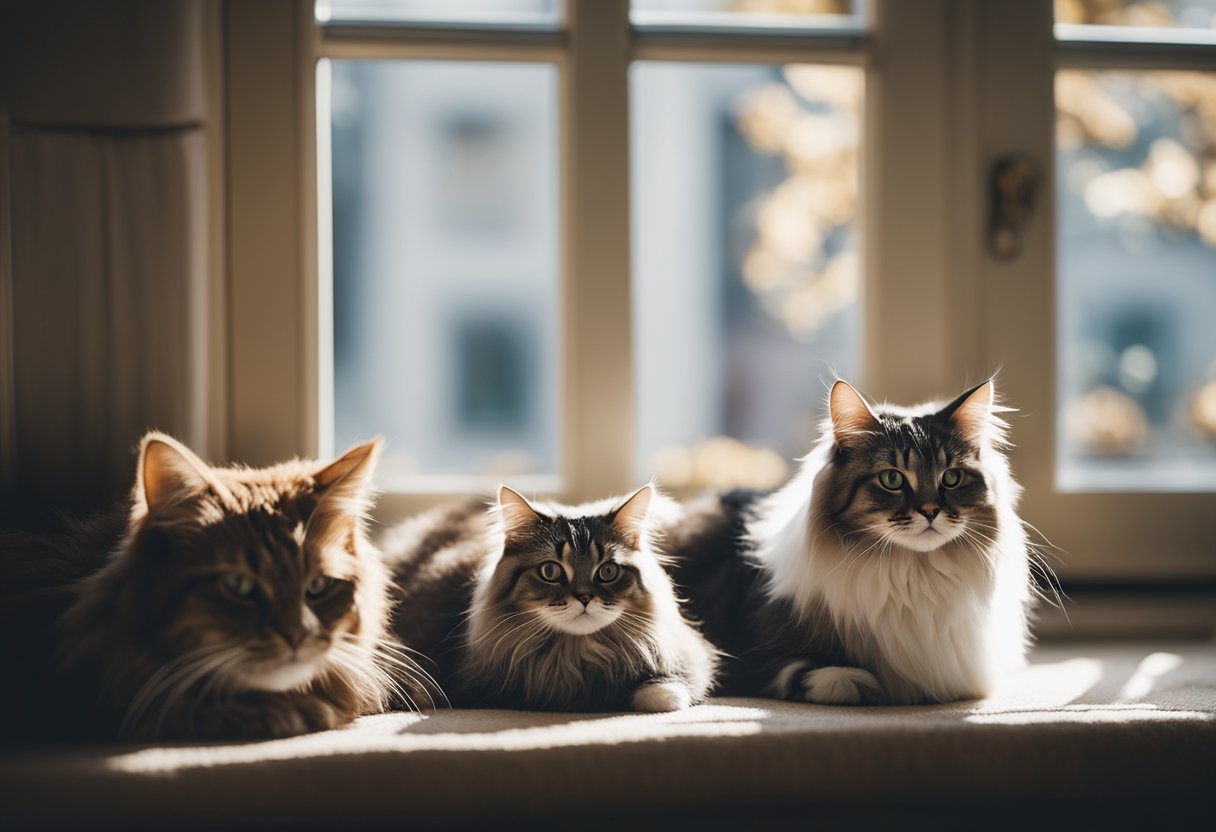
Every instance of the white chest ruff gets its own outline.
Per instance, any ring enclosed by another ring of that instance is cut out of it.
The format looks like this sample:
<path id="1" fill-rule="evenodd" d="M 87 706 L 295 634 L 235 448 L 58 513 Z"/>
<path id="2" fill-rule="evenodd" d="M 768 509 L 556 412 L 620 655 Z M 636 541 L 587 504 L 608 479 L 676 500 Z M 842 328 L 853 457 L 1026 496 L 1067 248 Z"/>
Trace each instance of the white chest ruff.
<path id="1" fill-rule="evenodd" d="M 994 583 L 983 562 L 972 553 L 944 549 L 926 553 L 894 550 L 841 569 L 830 568 L 812 585 L 829 612 L 847 651 L 860 665 L 874 672 L 882 683 L 887 699 L 893 702 L 949 701 L 985 696 L 990 690 L 1000 662 L 992 636 Z"/>

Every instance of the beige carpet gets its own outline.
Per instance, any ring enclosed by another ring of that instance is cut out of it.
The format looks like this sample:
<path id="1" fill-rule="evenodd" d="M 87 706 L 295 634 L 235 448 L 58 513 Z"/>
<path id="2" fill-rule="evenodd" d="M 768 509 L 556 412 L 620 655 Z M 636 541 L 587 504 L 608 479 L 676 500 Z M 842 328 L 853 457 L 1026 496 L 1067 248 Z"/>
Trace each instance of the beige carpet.
<path id="1" fill-rule="evenodd" d="M 118 823 L 328 822 L 517 820 L 532 817 L 576 818 L 597 810 L 616 815 L 701 811 L 843 809 L 860 804 L 937 804 L 954 801 L 1170 801 L 1204 809 L 1216 799 L 1216 646 L 1208 643 L 1059 645 L 1038 650 L 1032 663 L 987 701 L 933 707 L 839 708 L 728 698 L 672 715 L 590 715 L 493 711 L 447 711 L 425 716 L 393 714 L 367 718 L 343 730 L 279 741 L 240 745 L 53 749 L 0 755 L 0 822 L 67 824 L 100 820 Z"/>

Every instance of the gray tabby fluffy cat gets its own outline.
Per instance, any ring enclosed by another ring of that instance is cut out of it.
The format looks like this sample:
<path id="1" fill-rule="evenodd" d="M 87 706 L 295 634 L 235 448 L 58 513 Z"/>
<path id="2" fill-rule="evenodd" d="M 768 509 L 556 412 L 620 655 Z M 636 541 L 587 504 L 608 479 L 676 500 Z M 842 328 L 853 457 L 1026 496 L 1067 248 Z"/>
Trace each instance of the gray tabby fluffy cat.
<path id="1" fill-rule="evenodd" d="M 671 711 L 703 701 L 711 687 L 717 658 L 714 649 L 682 615 L 669 578 L 659 562 L 648 517 L 654 491 L 648 484 L 623 501 L 608 500 L 576 507 L 534 504 L 504 485 L 491 512 L 473 503 L 409 520 L 390 533 L 383 542 L 401 593 L 394 624 L 409 646 L 434 658 L 450 700 L 455 705 L 565 710 L 608 710 Z"/>
<path id="2" fill-rule="evenodd" d="M 1027 612 L 1032 598 L 1029 549 L 1016 506 L 1020 492 L 1003 452 L 1006 429 L 989 380 L 945 404 L 931 403 L 911 408 L 871 407 L 848 383 L 837 381 L 830 394 L 828 430 L 789 485 L 770 495 L 734 491 L 689 504 L 666 531 L 678 585 L 690 595 L 690 614 L 702 620 L 711 641 L 737 658 L 724 668 L 724 693 L 768 695 L 826 704 L 945 702 L 988 695 L 1002 670 L 1023 662 L 1028 640 Z"/>

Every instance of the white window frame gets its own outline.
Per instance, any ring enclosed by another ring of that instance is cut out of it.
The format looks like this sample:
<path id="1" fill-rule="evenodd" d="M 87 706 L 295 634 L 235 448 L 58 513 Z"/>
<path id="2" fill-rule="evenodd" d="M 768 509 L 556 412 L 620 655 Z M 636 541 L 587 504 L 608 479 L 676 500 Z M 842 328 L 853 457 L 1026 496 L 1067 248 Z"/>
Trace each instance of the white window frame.
<path id="1" fill-rule="evenodd" d="M 957 21 L 960 41 L 974 44 L 959 75 L 987 81 L 985 86 L 960 91 L 959 107 L 969 113 L 956 130 L 970 144 L 967 161 L 991 159 L 1006 151 L 1025 152 L 1039 161 L 1044 171 L 1035 216 L 1027 232 L 1021 257 L 1008 261 L 995 259 L 982 243 L 987 213 L 982 189 L 988 185 L 981 175 L 971 185 L 970 204 L 976 208 L 964 230 L 960 264 L 975 275 L 978 295 L 973 325 L 980 325 L 980 354 L 1003 365 L 1000 385 L 1020 414 L 1014 417 L 1013 467 L 1026 490 L 1022 513 L 1049 536 L 1061 561 L 1057 569 L 1075 586 L 1133 582 L 1186 587 L 1216 579 L 1216 495 L 1200 493 L 1064 492 L 1056 488 L 1057 359 L 1056 298 L 1055 136 L 1054 77 L 1057 69 L 1190 69 L 1216 71 L 1216 39 L 1207 33 L 1161 33 L 1159 43 L 1136 42 L 1109 27 L 1095 27 L 1090 40 L 1055 40 L 1051 0 L 994 0 L 969 5 Z"/>
<path id="2" fill-rule="evenodd" d="M 1216 558 L 1194 546 L 1212 526 L 1212 495 L 1157 495 L 1167 516 L 1181 523 L 1147 565 L 1141 550 L 1147 531 L 1106 533 L 1077 513 L 1129 517 L 1132 505 L 1153 495 L 1111 495 L 1063 500 L 1054 489 L 1054 211 L 1051 182 L 1054 126 L 1053 68 L 1105 59 L 1121 66 L 1210 65 L 1212 51 L 1204 46 L 1058 48 L 1052 37 L 1050 0 L 869 0 L 865 32 L 729 33 L 630 30 L 627 0 L 567 0 L 562 28 L 554 32 L 386 27 L 320 30 L 310 0 L 268 0 L 254 4 L 226 1 L 229 328 L 228 452 L 251 465 L 334 451 L 322 438 L 332 433 L 328 305 L 328 253 L 318 258 L 318 211 L 328 207 L 328 193 L 318 200 L 317 155 L 316 63 L 321 57 L 550 62 L 558 68 L 561 159 L 562 491 L 554 496 L 573 501 L 626 491 L 648 474 L 634 469 L 635 406 L 630 302 L 629 67 L 632 60 L 773 63 L 805 62 L 860 66 L 866 73 L 861 189 L 863 344 L 861 388 L 900 403 L 950 395 L 1002 365 L 999 387 L 1022 414 L 1014 418 L 1014 468 L 1027 488 L 1024 514 L 1065 549 L 1063 575 L 1080 580 L 1153 576 L 1186 579 L 1216 576 Z M 1039 159 L 1046 174 L 1021 258 L 996 261 L 986 251 L 987 164 L 1005 150 L 1021 150 Z M 451 494 L 383 494 L 380 513 L 385 522 L 452 497 Z"/>
<path id="3" fill-rule="evenodd" d="M 945 209 L 950 151 L 946 141 L 948 0 L 868 1 L 865 32 L 726 33 L 634 32 L 629 25 L 628 0 L 567 0 L 562 28 L 551 33 L 398 27 L 323 30 L 315 24 L 310 0 L 242 4 L 228 0 L 226 7 L 228 109 L 229 397 L 228 454 L 256 465 L 295 454 L 330 452 L 321 435 L 332 423 L 326 374 L 329 323 L 321 317 L 325 279 L 318 253 L 315 68 L 319 58 L 368 58 L 549 61 L 559 69 L 562 197 L 561 262 L 563 425 L 561 499 L 580 500 L 628 490 L 648 474 L 634 470 L 634 397 L 630 302 L 628 72 L 632 60 L 843 64 L 862 67 L 867 73 L 862 177 L 863 295 L 863 388 L 883 391 L 894 400 L 948 394 L 959 384 L 958 335 L 946 325 L 946 309 L 953 292 Z M 448 499 L 448 494 L 385 494 L 381 513 L 388 519 Z M 931 323 L 906 315 L 907 303 L 924 304 Z M 913 336 L 923 340 L 920 356 L 904 347 Z"/>

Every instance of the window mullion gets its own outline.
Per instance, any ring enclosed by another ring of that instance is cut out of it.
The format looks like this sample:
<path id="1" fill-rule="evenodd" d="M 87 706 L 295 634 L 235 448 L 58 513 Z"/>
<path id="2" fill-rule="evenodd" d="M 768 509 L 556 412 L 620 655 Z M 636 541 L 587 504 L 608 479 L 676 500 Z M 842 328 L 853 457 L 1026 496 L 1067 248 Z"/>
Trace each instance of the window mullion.
<path id="1" fill-rule="evenodd" d="M 563 208 L 563 329 L 564 449 L 567 497 L 585 499 L 626 489 L 632 484 L 635 422 L 630 293 L 628 75 L 630 49 L 629 4 L 626 0 L 569 0 L 567 16 L 568 50 L 561 79 Z"/>
<path id="2" fill-rule="evenodd" d="M 950 277 L 949 177 L 952 167 L 948 139 L 948 28 L 950 4 L 944 0 L 910 3 L 882 0 L 873 4 L 873 64 L 867 73 L 862 188 L 864 212 L 865 279 L 864 286 L 864 387 L 893 401 L 915 401 L 930 393 L 943 395 L 958 385 L 957 355 L 952 348 Z"/>

